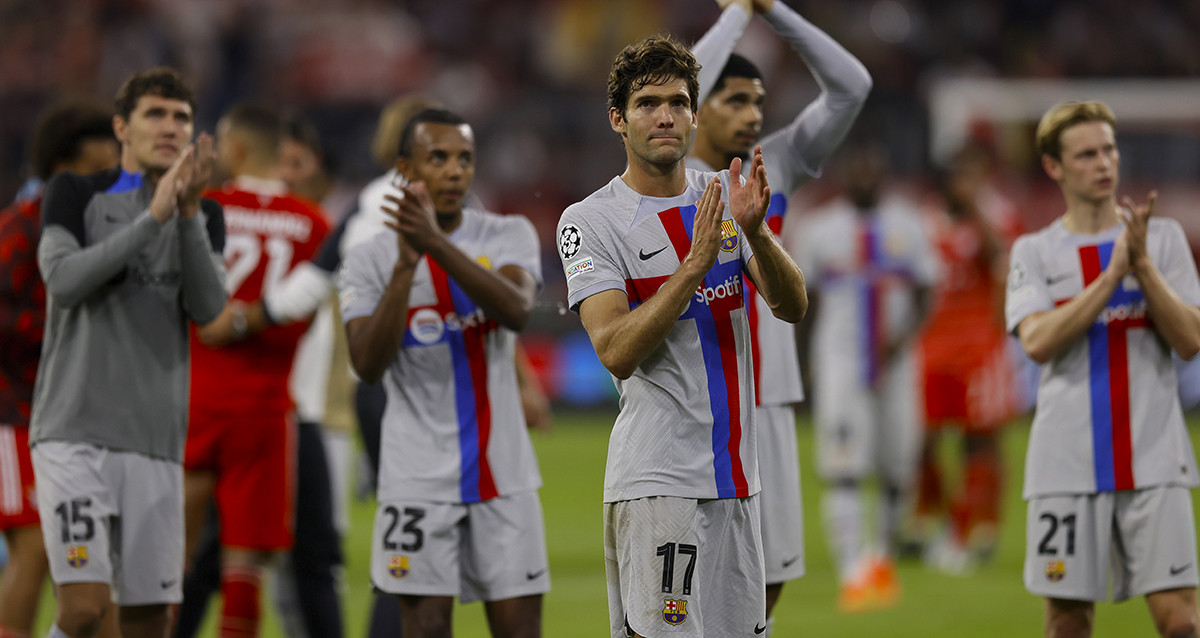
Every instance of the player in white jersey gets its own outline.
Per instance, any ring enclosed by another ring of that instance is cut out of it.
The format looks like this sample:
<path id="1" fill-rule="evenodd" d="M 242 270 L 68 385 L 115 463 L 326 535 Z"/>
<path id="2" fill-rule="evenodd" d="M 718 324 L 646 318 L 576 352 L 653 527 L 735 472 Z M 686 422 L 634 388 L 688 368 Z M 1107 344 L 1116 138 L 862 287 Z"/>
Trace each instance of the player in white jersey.
<path id="1" fill-rule="evenodd" d="M 797 258 L 817 290 L 811 352 L 813 357 L 818 471 L 827 485 L 822 501 L 827 536 L 832 543 L 842 585 L 838 606 L 845 612 L 866 611 L 895 603 L 899 593 L 891 551 L 909 488 L 915 476 L 922 432 L 912 351 L 916 334 L 930 310 L 930 291 L 938 276 L 938 263 L 918 212 L 904 203 L 881 195 L 886 169 L 881 149 L 861 143 L 848 150 L 843 170 L 847 194 L 815 213 L 806 225 Z M 864 530 L 864 480 L 875 474 L 881 480 L 877 532 Z"/>
<path id="2" fill-rule="evenodd" d="M 765 584 L 757 494 L 759 490 L 749 331 L 745 308 L 746 277 L 752 279 L 777 316 L 794 323 L 808 307 L 802 274 L 763 222 L 770 197 L 760 148 L 756 150 L 748 178 L 743 185 L 740 157 L 719 174 L 687 170 L 683 161 L 697 123 L 698 63 L 686 49 L 670 38 L 652 37 L 625 48 L 615 59 L 608 82 L 610 126 L 623 138 L 628 170 L 586 199 L 567 208 L 558 225 L 559 252 L 567 278 L 570 307 L 578 313 L 602 363 L 614 375 L 622 405 L 610 439 L 605 480 L 605 552 L 612 636 L 729 636 L 765 632 Z"/>
<path id="3" fill-rule="evenodd" d="M 755 11 L 790 44 L 816 78 L 822 92 L 787 125 L 762 139 L 764 163 L 773 192 L 765 223 L 778 237 L 790 194 L 816 174 L 847 133 L 870 92 L 872 77 L 855 57 L 781 1 L 770 0 L 718 1 L 727 6 L 718 21 L 692 49 L 701 66 L 699 122 L 687 167 L 706 172 L 727 164 L 735 157 L 746 158 L 762 130 L 765 93 L 762 73 L 750 60 L 731 52 Z M 761 499 L 768 623 L 784 582 L 804 575 L 803 524 L 794 407 L 804 399 L 793 326 L 772 316 L 763 298 L 750 293 L 753 302 L 747 304 L 754 366 L 759 471 L 763 489 Z"/>
<path id="4" fill-rule="evenodd" d="M 1156 194 L 1145 204 L 1117 203 L 1119 155 L 1114 136 L 1115 115 L 1100 102 L 1068 102 L 1051 108 L 1040 122 L 1035 136 L 1045 172 L 1060 185 L 1067 205 L 1064 215 L 1042 231 L 1021 237 L 1013 247 L 1006 300 L 1006 325 L 1032 359 L 1043 365 L 1027 454 L 1023 495 L 1028 502 L 1025 587 L 1046 599 L 1046 636 L 1090 636 L 1093 628 L 1094 602 L 1108 599 L 1110 580 L 1114 600 L 1144 595 L 1160 636 L 1196 636 L 1200 623 L 1196 606 L 1197 564 L 1195 527 L 1188 489 L 1197 486 L 1197 468 L 1180 407 L 1171 352 L 1190 360 L 1200 349 L 1200 280 L 1181 226 L 1174 220 L 1150 218 Z"/>
<path id="5" fill-rule="evenodd" d="M 522 217 L 504 217 L 462 206 L 474 173 L 475 150 L 472 129 L 453 113 L 432 108 L 416 115 L 405 129 L 397 168 L 410 184 L 387 196 L 390 233 L 376 235 L 347 255 L 338 280 L 352 363 L 366 381 L 383 380 L 388 395 L 383 427 L 378 508 L 372 546 L 373 586 L 400 597 L 405 635 L 449 635 L 453 598 L 485 601 L 490 628 L 495 636 L 540 636 L 541 598 L 549 588 L 548 566 L 539 499 L 540 476 L 521 410 L 513 361 L 516 333 L 527 321 L 541 277 L 537 236 L 531 224 Z"/>

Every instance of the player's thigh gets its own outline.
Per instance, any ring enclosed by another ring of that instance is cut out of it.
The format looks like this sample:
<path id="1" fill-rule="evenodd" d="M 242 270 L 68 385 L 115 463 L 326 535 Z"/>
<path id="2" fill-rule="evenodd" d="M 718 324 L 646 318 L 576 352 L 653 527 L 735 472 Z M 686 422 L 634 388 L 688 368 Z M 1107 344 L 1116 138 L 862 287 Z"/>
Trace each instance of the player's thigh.
<path id="1" fill-rule="evenodd" d="M 37 444 L 30 452 L 36 477 L 38 510 L 45 513 L 41 520 L 42 533 L 52 578 L 56 585 L 79 583 L 94 583 L 113 584 L 113 574 L 111 526 L 112 519 L 118 512 L 119 497 L 112 490 L 108 461 L 108 451 L 93 445 L 58 441 L 46 441 Z"/>
<path id="2" fill-rule="evenodd" d="M 392 594 L 419 596 L 459 596 L 461 588 L 461 524 L 467 516 L 467 507 L 460 504 L 436 503 L 415 499 L 381 501 L 377 507 L 372 538 L 370 571 L 373 585 L 381 591 Z"/>
<path id="3" fill-rule="evenodd" d="M 621 637 L 625 622 L 641 636 L 746 635 L 765 623 L 765 585 L 761 549 L 760 512 L 757 498 L 699 500 L 673 497 L 655 497 L 605 504 L 605 526 L 611 635 Z"/>
<path id="4" fill-rule="evenodd" d="M 855 380 L 841 375 L 817 380 L 817 390 L 814 405 L 814 422 L 816 438 L 816 470 L 824 480 L 864 479 L 873 473 L 874 450 L 877 443 L 877 434 L 873 425 L 873 396 Z"/>
<path id="5" fill-rule="evenodd" d="M 28 441 L 28 428 L 0 424 L 0 531 L 39 526 L 39 519 L 36 498 L 34 474 Z"/>
<path id="6" fill-rule="evenodd" d="M 1024 583 L 1030 593 L 1050 598 L 1089 601 L 1102 601 L 1108 598 L 1108 579 L 1112 546 L 1113 515 L 1114 501 L 1111 493 L 1064 495 L 1037 497 L 1030 500 L 1027 507 Z"/>
<path id="7" fill-rule="evenodd" d="M 923 412 L 920 403 L 920 396 L 917 391 L 911 366 L 899 366 L 883 381 L 874 406 L 873 422 L 879 439 L 874 455 L 881 475 L 891 486 L 903 489 L 911 485 L 916 475 L 924 433 L 920 417 Z"/>
<path id="8" fill-rule="evenodd" d="M 762 520 L 761 527 L 762 532 L 767 583 L 780 583 L 803 576 L 805 569 L 803 538 L 803 519 L 794 409 L 790 406 L 761 406 L 756 409 L 756 421 L 758 425 L 758 455 L 760 479 L 762 490 L 759 495 Z"/>
<path id="9" fill-rule="evenodd" d="M 228 420 L 217 469 L 215 495 L 220 524 L 221 545 L 264 551 L 289 549 L 294 542 L 295 498 L 297 445 L 296 426 L 290 415 L 275 413 L 240 417 Z"/>
<path id="10" fill-rule="evenodd" d="M 1176 486 L 1163 486 L 1118 493 L 1116 499 L 1115 524 L 1118 529 L 1113 558 L 1113 599 L 1119 600 L 1166 590 L 1193 589 L 1199 584 L 1197 566 L 1196 535 L 1192 504 L 1188 489 Z"/>
<path id="11" fill-rule="evenodd" d="M 551 587 L 543 517 L 538 491 L 528 491 L 467 505 L 468 523 L 463 533 L 463 549 L 461 557 L 463 584 L 460 596 L 464 603 L 478 600 L 497 601 L 547 593 Z"/>
<path id="12" fill-rule="evenodd" d="M 182 601 L 182 577 L 184 557 L 184 526 L 183 469 L 179 463 L 150 457 L 138 453 L 111 451 L 111 455 L 117 460 L 126 479 L 121 485 L 119 518 L 114 526 L 113 543 L 120 549 L 114 578 L 117 603 L 123 606 L 151 606 L 175 603 Z"/>

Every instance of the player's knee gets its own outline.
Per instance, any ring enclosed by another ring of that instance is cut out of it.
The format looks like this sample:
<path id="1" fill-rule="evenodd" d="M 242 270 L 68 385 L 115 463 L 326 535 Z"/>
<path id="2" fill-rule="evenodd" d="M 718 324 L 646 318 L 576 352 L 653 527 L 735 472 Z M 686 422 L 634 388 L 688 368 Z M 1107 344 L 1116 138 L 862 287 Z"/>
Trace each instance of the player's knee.
<path id="1" fill-rule="evenodd" d="M 1196 638 L 1198 629 L 1196 618 L 1194 612 L 1189 613 L 1187 610 L 1180 610 L 1176 613 L 1172 613 L 1159 624 L 1157 628 L 1160 635 L 1166 638 Z"/>

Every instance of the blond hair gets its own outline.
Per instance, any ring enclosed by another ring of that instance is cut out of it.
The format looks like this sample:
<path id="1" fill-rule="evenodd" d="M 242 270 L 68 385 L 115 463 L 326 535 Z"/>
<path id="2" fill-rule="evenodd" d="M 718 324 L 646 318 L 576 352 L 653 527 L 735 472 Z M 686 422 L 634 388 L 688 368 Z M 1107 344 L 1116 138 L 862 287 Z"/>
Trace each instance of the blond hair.
<path id="1" fill-rule="evenodd" d="M 389 169 L 393 167 L 397 158 L 402 134 L 410 119 L 419 112 L 431 108 L 439 108 L 443 105 L 432 98 L 419 94 L 410 94 L 393 100 L 382 110 L 371 148 L 372 157 L 383 167 Z"/>
<path id="2" fill-rule="evenodd" d="M 1090 122 L 1105 122 L 1115 127 L 1116 117 L 1107 105 L 1098 101 L 1072 101 L 1056 105 L 1044 114 L 1037 127 L 1035 137 L 1037 150 L 1042 155 L 1048 155 L 1057 160 L 1061 160 L 1061 135 L 1066 129 L 1079 124 Z"/>

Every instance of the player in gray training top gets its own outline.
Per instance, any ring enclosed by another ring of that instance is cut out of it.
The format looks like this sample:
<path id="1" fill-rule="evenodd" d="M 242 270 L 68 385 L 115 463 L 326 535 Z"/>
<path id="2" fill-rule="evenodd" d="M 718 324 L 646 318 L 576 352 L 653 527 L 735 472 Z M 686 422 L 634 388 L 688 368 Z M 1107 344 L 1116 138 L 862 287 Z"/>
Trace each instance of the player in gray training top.
<path id="1" fill-rule="evenodd" d="M 186 432 L 189 358 L 187 320 L 203 324 L 218 316 L 225 303 L 223 257 L 224 223 L 220 206 L 199 196 L 212 171 L 212 138 L 203 134 L 193 146 L 193 94 L 173 69 L 153 68 L 132 76 L 118 91 L 114 129 L 122 145 L 122 168 L 86 177 L 62 173 L 47 185 L 38 260 L 47 288 L 47 316 L 41 368 L 36 383 L 30 435 L 44 539 L 57 592 L 58 610 L 51 638 L 93 636 L 111 596 L 120 606 L 121 633 L 128 638 L 162 637 L 168 627 L 168 604 L 180 602 L 183 561 L 182 458 Z"/>
<path id="2" fill-rule="evenodd" d="M 777 317 L 799 321 L 807 306 L 803 275 L 763 223 L 770 197 L 761 152 L 756 149 L 747 181 L 740 178 L 741 159 L 734 159 L 728 172 L 706 173 L 685 169 L 684 159 L 697 123 L 698 65 L 691 53 L 670 38 L 649 38 L 625 48 L 615 59 L 609 78 L 609 121 L 625 145 L 628 169 L 586 199 L 567 208 L 558 225 L 559 252 L 567 278 L 569 306 L 578 312 L 601 361 L 614 374 L 622 405 L 611 435 L 605 477 L 605 549 L 612 637 L 623 637 L 629 629 L 642 636 L 760 635 L 766 627 L 750 341 L 744 298 L 747 279 L 752 279 Z"/>
<path id="3" fill-rule="evenodd" d="M 765 223 L 778 237 L 791 193 L 820 172 L 821 166 L 845 138 L 869 94 L 873 81 L 864 66 L 840 45 L 785 4 L 776 0 L 717 0 L 727 9 L 692 49 L 701 66 L 699 124 L 686 166 L 705 172 L 727 164 L 735 157 L 746 158 L 762 131 L 766 93 L 761 72 L 750 60 L 731 52 L 755 12 L 788 42 L 813 75 L 822 92 L 784 127 L 767 135 L 761 143 L 772 195 Z M 753 302 L 747 304 L 754 366 L 756 418 L 759 428 L 758 461 L 762 485 L 763 544 L 766 569 L 768 624 L 784 583 L 803 575 L 805 569 L 799 463 L 797 455 L 794 406 L 804 399 L 793 325 L 775 318 L 762 297 L 752 293 Z"/>
<path id="4" fill-rule="evenodd" d="M 1052 107 L 1040 121 L 1035 137 L 1045 171 L 1061 187 L 1067 206 L 1064 215 L 1046 228 L 1018 239 L 1012 250 L 1006 300 L 1006 323 L 1032 359 L 1043 365 L 1025 466 L 1024 496 L 1028 503 L 1024 584 L 1030 592 L 1046 598 L 1046 636 L 1091 636 L 1095 602 L 1110 595 L 1117 601 L 1144 595 L 1159 635 L 1173 637 L 1198 635 L 1196 528 L 1189 490 L 1197 485 L 1197 465 L 1180 406 L 1171 352 L 1188 359 L 1200 352 L 1200 278 L 1179 222 L 1151 217 L 1155 192 L 1146 204 L 1117 203 L 1119 156 L 1114 135 L 1115 115 L 1100 102 L 1069 102 Z"/>

